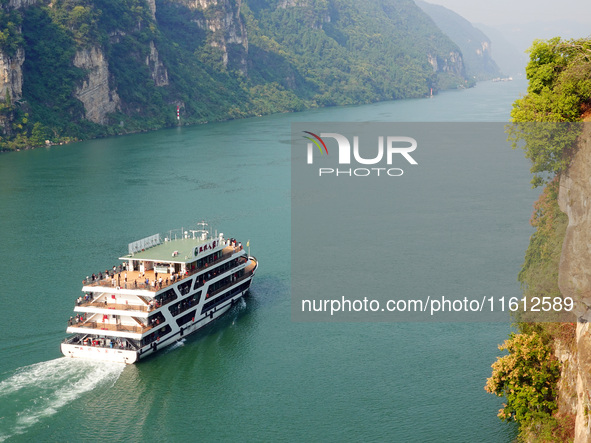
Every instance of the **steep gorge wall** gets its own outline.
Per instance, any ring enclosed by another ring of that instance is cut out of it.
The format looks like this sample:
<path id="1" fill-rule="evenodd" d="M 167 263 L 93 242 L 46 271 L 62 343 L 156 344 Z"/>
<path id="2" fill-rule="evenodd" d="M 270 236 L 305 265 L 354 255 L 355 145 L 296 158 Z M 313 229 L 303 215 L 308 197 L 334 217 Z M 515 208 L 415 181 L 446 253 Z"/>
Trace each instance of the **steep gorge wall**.
<path id="1" fill-rule="evenodd" d="M 563 363 L 563 370 L 559 387 L 559 413 L 576 413 L 575 432 L 575 443 L 591 442 L 591 331 L 590 327 L 591 315 L 591 122 L 584 124 L 577 151 L 569 168 L 560 178 L 559 203 L 561 210 L 568 215 L 569 222 L 563 244 L 559 272 L 559 286 L 563 297 L 572 297 L 576 302 L 575 313 L 578 319 L 576 331 L 575 344 L 572 349 L 558 350 L 557 355 Z"/>
<path id="2" fill-rule="evenodd" d="M 244 74 L 247 73 L 248 40 L 246 26 L 241 15 L 241 0 L 232 1 L 228 0 L 174 0 L 180 3 L 187 5 L 190 9 L 199 10 L 203 12 L 205 16 L 205 21 L 196 23 L 203 29 L 211 32 L 208 42 L 211 46 L 221 50 L 223 65 L 226 67 L 230 64 Z"/>
<path id="3" fill-rule="evenodd" d="M 120 101 L 119 97 L 116 92 L 111 90 L 109 86 L 109 72 L 108 63 L 102 51 L 98 46 L 91 48 L 77 51 L 73 62 L 75 66 L 83 69 L 87 72 L 87 76 L 83 83 L 76 91 L 76 96 L 84 105 L 86 119 L 99 124 L 107 124 L 107 114 L 114 112 L 118 109 Z"/>
<path id="4" fill-rule="evenodd" d="M 20 99 L 22 95 L 23 78 L 22 67 L 25 60 L 25 54 L 23 49 L 19 48 L 14 56 L 10 56 L 0 51 L 0 99 L 3 100 L 8 93 L 12 102 Z"/>
<path id="5" fill-rule="evenodd" d="M 439 72 L 448 73 L 459 77 L 463 77 L 465 73 L 463 58 L 461 53 L 457 51 L 452 51 L 444 57 L 429 53 L 427 56 L 430 64 L 433 68 L 433 72 Z"/>
<path id="6" fill-rule="evenodd" d="M 22 70 L 22 66 L 25 60 L 25 54 L 23 48 L 19 48 L 14 55 L 10 55 L 0 50 L 0 100 L 4 99 L 8 93 L 12 102 L 19 100 L 22 96 L 23 77 Z M 10 0 L 4 8 L 11 9 L 21 9 L 36 4 L 38 0 Z"/>

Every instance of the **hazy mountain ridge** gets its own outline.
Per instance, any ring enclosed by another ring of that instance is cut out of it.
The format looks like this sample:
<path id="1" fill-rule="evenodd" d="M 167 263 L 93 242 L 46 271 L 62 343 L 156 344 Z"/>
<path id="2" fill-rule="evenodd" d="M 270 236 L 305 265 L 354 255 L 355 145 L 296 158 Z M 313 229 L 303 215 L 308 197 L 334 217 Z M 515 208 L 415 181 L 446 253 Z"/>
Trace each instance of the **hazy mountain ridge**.
<path id="1" fill-rule="evenodd" d="M 453 11 L 442 6 L 428 3 L 420 0 L 416 0 L 416 4 L 426 13 L 430 16 L 437 26 L 459 46 L 462 52 L 466 69 L 466 75 L 479 81 L 482 80 L 488 80 L 500 76 L 501 72 L 492 56 L 492 47 L 490 39 L 479 29 L 474 26 L 467 20 Z"/>

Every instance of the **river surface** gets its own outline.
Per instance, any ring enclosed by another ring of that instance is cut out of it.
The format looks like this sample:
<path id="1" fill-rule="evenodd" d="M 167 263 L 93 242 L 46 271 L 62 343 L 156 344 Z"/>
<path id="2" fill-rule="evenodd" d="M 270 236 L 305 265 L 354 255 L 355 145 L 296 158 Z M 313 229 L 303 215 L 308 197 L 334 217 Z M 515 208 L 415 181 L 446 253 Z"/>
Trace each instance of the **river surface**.
<path id="1" fill-rule="evenodd" d="M 0 437 L 0 441 L 315 441 L 510 442 L 516 430 L 495 417 L 502 401 L 483 390 L 499 345 L 511 330 L 508 323 L 298 323 L 291 320 L 290 281 L 290 135 L 292 121 L 442 121 L 467 122 L 508 121 L 512 102 L 526 89 L 525 81 L 479 83 L 474 89 L 442 93 L 430 99 L 406 100 L 351 107 L 331 108 L 119 137 L 0 155 Z M 201 220 L 246 244 L 261 263 L 248 297 L 216 323 L 149 359 L 132 366 L 65 360 L 58 348 L 85 276 L 113 266 L 131 241 L 179 227 L 193 227 Z M 536 192 L 530 189 L 529 167 L 521 152 L 503 153 L 513 165 L 497 178 L 505 185 L 503 198 L 514 200 L 514 213 L 504 214 L 505 226 L 494 228 L 513 239 L 508 249 L 486 253 L 488 262 L 506 263 L 507 269 L 498 284 L 519 292 L 516 278 L 531 231 L 528 222 Z M 465 274 L 466 286 L 479 287 L 478 279 Z"/>

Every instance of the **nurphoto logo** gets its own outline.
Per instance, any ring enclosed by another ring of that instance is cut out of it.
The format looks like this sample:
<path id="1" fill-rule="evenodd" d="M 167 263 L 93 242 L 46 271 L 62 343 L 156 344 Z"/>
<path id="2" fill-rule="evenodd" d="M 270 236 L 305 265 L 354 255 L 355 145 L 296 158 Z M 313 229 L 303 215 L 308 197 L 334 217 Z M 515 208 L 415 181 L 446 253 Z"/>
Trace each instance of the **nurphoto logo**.
<path id="1" fill-rule="evenodd" d="M 360 177 L 374 175 L 381 176 L 402 176 L 404 172 L 401 168 L 392 167 L 394 158 L 399 159 L 398 154 L 412 165 L 419 165 L 410 154 L 417 148 L 417 142 L 414 138 L 403 136 L 377 136 L 377 153 L 375 147 L 375 141 L 373 146 L 364 144 L 363 157 L 360 149 L 359 136 L 353 136 L 353 150 L 349 138 L 341 134 L 332 132 L 316 134 L 309 131 L 304 131 L 304 137 L 307 141 L 307 164 L 314 164 L 314 153 L 317 147 L 321 156 L 329 156 L 329 150 L 325 141 L 327 138 L 336 140 L 338 151 L 338 165 L 352 165 L 351 152 L 353 156 L 353 164 L 364 165 L 385 165 L 381 167 L 360 167 L 356 168 L 324 167 L 319 167 L 319 176 L 355 176 Z M 323 163 L 327 163 L 326 157 Z"/>

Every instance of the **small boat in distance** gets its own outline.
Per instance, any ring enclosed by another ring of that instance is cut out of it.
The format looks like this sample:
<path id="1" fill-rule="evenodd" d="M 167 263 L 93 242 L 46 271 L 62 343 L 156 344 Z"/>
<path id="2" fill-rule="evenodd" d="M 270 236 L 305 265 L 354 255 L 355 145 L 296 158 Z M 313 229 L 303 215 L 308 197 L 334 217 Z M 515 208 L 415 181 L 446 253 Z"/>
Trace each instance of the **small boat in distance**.
<path id="1" fill-rule="evenodd" d="M 128 254 L 120 258 L 121 264 L 83 279 L 83 295 L 78 298 L 74 309 L 76 316 L 69 319 L 67 332 L 73 334 L 61 343 L 61 352 L 67 357 L 111 361 L 131 364 L 154 353 L 196 331 L 225 313 L 248 291 L 258 265 L 257 260 L 247 254 L 241 243 L 232 238 L 226 239 L 223 233 L 211 237 L 206 224 L 202 222 L 199 229 L 186 231 L 182 229 L 169 232 L 167 236 L 157 234 L 129 244 Z"/>

